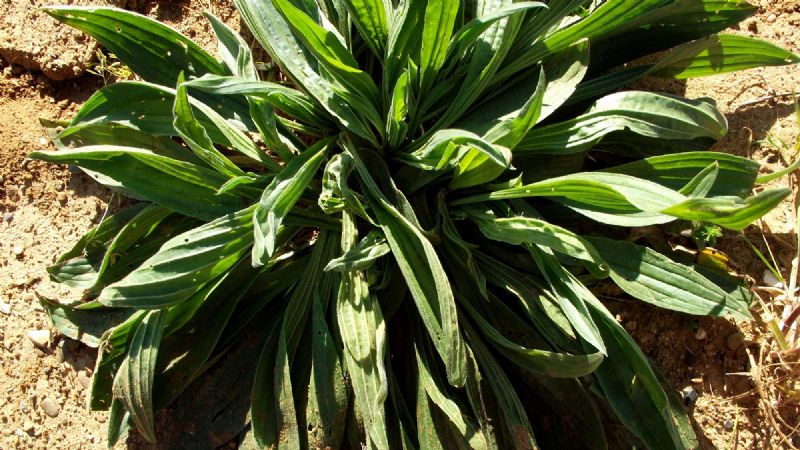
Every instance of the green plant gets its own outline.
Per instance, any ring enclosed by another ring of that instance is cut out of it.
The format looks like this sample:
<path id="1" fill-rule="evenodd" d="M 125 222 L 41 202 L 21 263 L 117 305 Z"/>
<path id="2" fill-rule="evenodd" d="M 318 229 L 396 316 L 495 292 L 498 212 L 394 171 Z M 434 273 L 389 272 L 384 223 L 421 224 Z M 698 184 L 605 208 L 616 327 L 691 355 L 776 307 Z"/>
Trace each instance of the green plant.
<path id="1" fill-rule="evenodd" d="M 109 442 L 113 444 L 130 423 L 148 440 L 156 440 L 154 411 L 170 405 L 174 416 L 193 421 L 196 433 L 162 434 L 175 448 L 218 446 L 239 435 L 243 447 L 318 448 L 452 448 L 615 447 L 639 442 L 654 449 L 697 446 L 686 413 L 638 347 L 588 287 L 609 278 L 632 297 L 678 312 L 748 317 L 749 295 L 728 279 L 619 238 L 626 228 L 662 224 L 681 218 L 741 230 L 787 196 L 787 190 L 769 190 L 749 197 L 759 166 L 745 159 L 704 150 L 726 133 L 726 121 L 712 102 L 641 92 L 610 92 L 643 76 L 684 78 L 800 61 L 797 56 L 754 38 L 714 34 L 756 11 L 743 1 L 635 0 L 532 2 L 235 0 L 243 20 L 291 82 L 261 81 L 248 46 L 231 29 L 208 15 L 219 42 L 220 61 L 168 27 L 133 13 L 103 8 L 52 7 L 48 14 L 93 36 L 143 80 L 109 84 L 90 99 L 57 139 L 58 151 L 33 153 L 32 158 L 77 165 L 102 183 L 142 201 L 105 219 L 49 270 L 53 279 L 86 291 L 86 301 L 71 306 L 45 301 L 54 325 L 64 334 L 101 348 L 88 401 L 92 409 L 110 409 Z M 636 58 L 679 45 L 653 65 L 624 65 Z"/>

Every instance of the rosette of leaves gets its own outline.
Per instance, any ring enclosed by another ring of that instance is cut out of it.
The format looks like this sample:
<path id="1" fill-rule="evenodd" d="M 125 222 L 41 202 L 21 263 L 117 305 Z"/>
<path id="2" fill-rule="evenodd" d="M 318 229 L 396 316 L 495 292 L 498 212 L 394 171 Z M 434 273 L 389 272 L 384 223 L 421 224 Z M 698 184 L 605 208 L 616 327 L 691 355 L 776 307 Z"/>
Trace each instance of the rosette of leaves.
<path id="1" fill-rule="evenodd" d="M 685 314 L 748 316 L 748 293 L 726 277 L 628 240 L 629 229 L 690 220 L 739 231 L 788 196 L 785 189 L 752 191 L 759 166 L 748 159 L 707 151 L 726 131 L 726 122 L 712 101 L 617 89 L 644 76 L 679 79 L 800 61 L 797 56 L 754 38 L 715 34 L 751 15 L 756 8 L 738 0 L 635 0 L 524 2 L 501 1 L 235 0 L 242 19 L 272 60 L 257 62 L 246 41 L 212 15 L 207 16 L 219 42 L 218 59 L 171 28 L 138 14 L 109 8 L 49 7 L 46 13 L 98 39 L 140 78 L 102 87 L 55 137 L 58 151 L 33 153 L 32 158 L 75 165 L 103 184 L 135 200 L 106 218 L 48 270 L 53 279 L 85 291 L 85 301 L 68 305 L 44 300 L 56 329 L 100 349 L 88 401 L 91 409 L 110 410 L 109 444 L 132 425 L 148 441 L 159 439 L 171 448 L 209 448 L 234 440 L 245 448 L 559 448 L 613 448 L 633 444 L 658 449 L 697 446 L 684 409 L 639 348 L 592 291 L 595 285 L 612 282 L 633 298 Z M 157 428 L 154 414 L 163 408 L 186 432 Z M 666 49 L 653 63 L 628 63 Z"/>

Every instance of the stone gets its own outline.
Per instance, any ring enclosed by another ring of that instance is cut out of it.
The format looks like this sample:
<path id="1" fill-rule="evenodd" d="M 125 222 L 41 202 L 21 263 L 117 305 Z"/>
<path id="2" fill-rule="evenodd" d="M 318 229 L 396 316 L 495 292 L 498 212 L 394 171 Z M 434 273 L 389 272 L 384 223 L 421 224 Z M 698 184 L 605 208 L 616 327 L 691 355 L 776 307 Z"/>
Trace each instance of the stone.
<path id="1" fill-rule="evenodd" d="M 22 256 L 24 252 L 24 247 L 23 247 L 20 245 L 14 245 L 12 249 L 13 254 L 18 257 Z"/>
<path id="2" fill-rule="evenodd" d="M 744 344 L 745 340 L 744 335 L 740 332 L 735 332 L 728 336 L 726 343 L 730 350 L 736 350 Z"/>
<path id="3" fill-rule="evenodd" d="M 682 398 L 685 406 L 690 406 L 694 404 L 699 397 L 699 393 L 691 386 L 686 386 L 681 392 Z"/>
<path id="4" fill-rule="evenodd" d="M 0 301 L 0 313 L 1 313 L 5 315 L 10 315 L 11 313 L 11 307 L 8 303 Z"/>
<path id="5" fill-rule="evenodd" d="M 734 422 L 730 419 L 726 419 L 723 424 L 723 428 L 727 431 L 731 431 L 734 427 Z"/>
<path id="6" fill-rule="evenodd" d="M 14 216 L 12 212 L 4 212 L 3 215 L 3 219 L 6 223 L 10 223 L 13 220 Z"/>
<path id="7" fill-rule="evenodd" d="M 773 13 L 774 14 L 770 14 L 767 18 L 767 22 L 770 23 L 775 23 L 777 20 L 777 15 Z"/>
<path id="8" fill-rule="evenodd" d="M 49 398 L 45 398 L 40 405 L 42 409 L 49 417 L 54 418 L 58 416 L 60 409 L 58 405 L 54 401 Z"/>
<path id="9" fill-rule="evenodd" d="M 707 332 L 704 328 L 700 327 L 699 326 L 694 335 L 694 338 L 698 340 L 703 340 L 707 338 Z"/>
<path id="10" fill-rule="evenodd" d="M 78 372 L 77 377 L 78 382 L 86 389 L 90 388 L 91 381 L 91 377 L 87 374 L 85 370 L 82 370 Z"/>
<path id="11" fill-rule="evenodd" d="M 27 333 L 28 339 L 37 347 L 41 349 L 47 349 L 49 345 L 50 337 L 50 330 L 32 330 Z"/>
<path id="12" fill-rule="evenodd" d="M 765 286 L 777 288 L 782 288 L 783 284 L 769 269 L 765 269 L 762 276 L 762 281 Z"/>

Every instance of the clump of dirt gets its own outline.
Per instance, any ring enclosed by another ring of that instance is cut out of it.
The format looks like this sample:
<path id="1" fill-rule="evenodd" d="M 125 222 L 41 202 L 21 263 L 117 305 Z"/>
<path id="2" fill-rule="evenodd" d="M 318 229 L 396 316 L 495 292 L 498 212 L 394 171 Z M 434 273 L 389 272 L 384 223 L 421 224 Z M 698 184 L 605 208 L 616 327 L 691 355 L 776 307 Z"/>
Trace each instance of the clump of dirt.
<path id="1" fill-rule="evenodd" d="M 40 71 L 52 80 L 61 80 L 78 77 L 86 71 L 97 47 L 97 42 L 78 31 L 61 25 L 54 19 L 37 9 L 45 6 L 60 5 L 87 6 L 125 6 L 127 0 L 35 0 L 27 1 L 7 0 L 0 3 L 0 55 L 8 62 L 19 65 L 29 70 Z"/>

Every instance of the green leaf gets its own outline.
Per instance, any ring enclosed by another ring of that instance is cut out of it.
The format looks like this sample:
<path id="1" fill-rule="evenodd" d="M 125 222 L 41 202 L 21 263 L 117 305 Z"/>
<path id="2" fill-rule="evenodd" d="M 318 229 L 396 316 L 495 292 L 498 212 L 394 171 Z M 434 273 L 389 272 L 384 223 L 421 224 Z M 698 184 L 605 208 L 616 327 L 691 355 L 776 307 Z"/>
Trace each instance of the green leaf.
<path id="1" fill-rule="evenodd" d="M 590 314 L 586 304 L 594 298 L 593 294 L 571 273 L 564 268 L 553 254 L 541 246 L 527 244 L 526 246 L 537 266 L 553 292 L 556 302 L 576 334 L 605 356 L 607 354 L 604 342 L 600 335 L 599 331 Z"/>
<path id="2" fill-rule="evenodd" d="M 194 118 L 184 83 L 183 74 L 179 74 L 178 83 L 173 111 L 174 115 L 173 126 L 183 140 L 196 155 L 217 171 L 230 177 L 236 177 L 244 174 L 239 168 L 217 150 L 206 132 L 205 128 Z"/>
<path id="3" fill-rule="evenodd" d="M 355 270 L 342 273 L 336 307 L 339 331 L 344 349 L 343 359 L 353 387 L 354 403 L 364 422 L 364 428 L 370 440 L 376 448 L 383 450 L 389 449 L 387 422 L 384 406 L 388 393 L 385 363 L 387 348 L 386 326 L 379 302 L 370 292 L 364 272 Z M 357 237 L 354 218 L 346 211 L 343 215 L 342 250 L 347 253 L 355 247 Z"/>
<path id="4" fill-rule="evenodd" d="M 320 141 L 289 162 L 283 170 L 277 174 L 264 191 L 253 215 L 254 233 L 255 241 L 252 254 L 253 264 L 262 265 L 273 255 L 276 249 L 276 239 L 282 222 L 299 199 L 319 168 L 333 140 L 328 139 Z"/>
<path id="5" fill-rule="evenodd" d="M 691 198 L 679 204 L 664 209 L 663 213 L 679 217 L 685 220 L 703 221 L 716 224 L 734 230 L 741 230 L 774 208 L 792 193 L 789 189 L 778 188 L 763 191 L 746 199 L 734 197 L 700 198 Z"/>
<path id="6" fill-rule="evenodd" d="M 236 211 L 244 205 L 248 196 L 244 198 L 237 193 L 231 192 L 217 194 L 220 187 L 228 180 L 226 176 L 204 167 L 162 156 L 142 149 L 104 145 L 105 146 L 90 146 L 73 149 L 64 149 L 54 152 L 32 152 L 30 158 L 60 163 L 73 164 L 101 174 L 113 183 L 111 187 L 119 187 L 134 193 L 138 197 L 146 199 L 185 215 L 203 220 L 210 220 Z"/>
<path id="7" fill-rule="evenodd" d="M 230 73 L 247 80 L 253 80 L 257 81 L 259 78 L 250 48 L 241 36 L 212 14 L 207 11 L 203 13 L 208 20 L 218 40 L 218 48 L 217 52 Z"/>
<path id="8" fill-rule="evenodd" d="M 511 382 L 502 367 L 492 355 L 480 338 L 477 333 L 468 322 L 464 322 L 464 328 L 471 351 L 478 366 L 483 373 L 483 377 L 489 385 L 495 396 L 503 419 L 501 423 L 494 426 L 505 426 L 513 448 L 522 450 L 538 448 L 533 433 L 527 414 Z"/>
<path id="9" fill-rule="evenodd" d="M 524 105 L 512 112 L 501 117 L 493 127 L 484 133 L 483 138 L 501 148 L 515 148 L 529 130 L 538 122 L 542 109 L 542 105 L 546 82 L 543 68 L 540 73 L 534 90 Z M 486 154 L 479 154 L 473 150 L 460 161 L 451 185 L 452 189 L 469 187 L 492 181 L 505 170 L 507 166 L 498 165 L 496 161 L 490 161 Z"/>
<path id="10" fill-rule="evenodd" d="M 106 308 L 78 309 L 59 304 L 56 302 L 47 300 L 40 297 L 40 302 L 46 311 L 54 328 L 63 335 L 72 339 L 78 340 L 90 347 L 96 348 L 102 343 L 102 336 L 106 331 L 123 322 L 130 317 L 133 312 L 129 309 L 110 309 Z"/>
<path id="11" fill-rule="evenodd" d="M 159 350 L 158 367 L 154 384 L 155 407 L 162 408 L 169 404 L 195 380 L 199 377 L 209 360 L 239 302 L 256 281 L 263 281 L 257 270 L 253 269 L 246 258 L 242 258 L 232 269 L 198 292 L 194 296 L 178 306 L 170 309 L 166 320 L 169 335 L 165 336 Z M 185 312 L 187 317 L 178 317 L 179 312 Z"/>
<path id="12" fill-rule="evenodd" d="M 309 386 L 309 400 L 306 410 L 309 448 L 340 448 L 344 434 L 349 398 L 349 394 L 339 348 L 325 318 L 326 310 L 318 297 L 312 305 L 312 369 L 311 382 Z"/>
<path id="13" fill-rule="evenodd" d="M 352 212 L 358 215 L 371 223 L 375 223 L 367 213 L 359 195 L 349 187 L 348 180 L 353 169 L 353 159 L 345 153 L 337 153 L 331 157 L 325 167 L 322 179 L 322 190 L 318 200 L 318 204 L 325 214 L 330 214 L 342 211 L 346 208 Z"/>
<path id="14" fill-rule="evenodd" d="M 481 17 L 474 18 L 460 28 L 451 41 L 447 51 L 448 58 L 463 55 L 476 42 L 480 35 L 496 22 L 509 16 L 519 14 L 533 9 L 544 8 L 548 8 L 548 5 L 540 2 L 522 1 L 507 5 L 502 5 L 499 9 Z"/>
<path id="15" fill-rule="evenodd" d="M 156 367 L 156 363 L 166 312 L 162 310 L 148 312 L 138 326 L 133 336 L 128 353 L 114 379 L 114 397 L 120 400 L 130 414 L 130 418 L 141 435 L 148 441 L 152 443 L 156 442 L 153 412 L 153 383 Z"/>
<path id="16" fill-rule="evenodd" d="M 426 2 L 419 61 L 419 85 L 418 92 L 420 96 L 428 94 L 444 61 L 447 54 L 447 50 L 460 7 L 460 2 L 453 0 L 435 0 Z"/>
<path id="17" fill-rule="evenodd" d="M 380 58 L 384 56 L 384 51 L 389 31 L 387 13 L 392 12 L 392 3 L 382 0 L 344 0 L 343 2 L 345 7 L 361 36 L 374 55 Z"/>
<path id="18" fill-rule="evenodd" d="M 618 241 L 595 237 L 588 238 L 611 268 L 611 277 L 620 288 L 630 295 L 643 301 L 664 308 L 690 314 L 721 316 L 728 314 L 740 319 L 746 319 L 750 317 L 747 304 L 742 297 L 730 295 L 691 267 L 677 263 L 655 251 L 626 241 Z"/>
<path id="19" fill-rule="evenodd" d="M 525 197 L 548 197 L 569 207 L 579 213 L 600 222 L 620 226 L 642 226 L 665 223 L 676 219 L 704 221 L 732 229 L 742 229 L 774 207 L 789 194 L 786 189 L 776 189 L 762 192 L 746 199 L 735 197 L 691 198 L 655 183 L 627 175 L 598 172 L 572 174 L 535 183 L 455 200 L 449 204 L 453 206 L 489 200 L 496 200 Z"/>
<path id="20" fill-rule="evenodd" d="M 105 288 L 98 299 L 103 305 L 144 309 L 161 308 L 179 303 L 189 298 L 206 284 L 228 270 L 241 258 L 253 243 L 252 230 L 249 225 L 252 221 L 254 206 L 232 214 L 225 216 L 170 239 L 156 254 L 123 279 Z"/>
<path id="21" fill-rule="evenodd" d="M 718 163 L 719 171 L 709 194 L 716 196 L 746 196 L 750 194 L 760 167 L 758 163 L 749 159 L 718 152 L 683 152 L 685 153 L 656 156 L 602 170 L 607 172 L 631 175 L 654 182 L 674 190 L 680 190 L 710 164 Z"/>
<path id="22" fill-rule="evenodd" d="M 395 148 L 400 145 L 407 135 L 408 127 L 405 121 L 408 113 L 410 97 L 409 78 L 408 71 L 401 73 L 393 89 L 390 106 L 387 116 L 387 131 L 388 143 L 390 148 Z"/>
<path id="23" fill-rule="evenodd" d="M 372 119 L 378 119 L 372 124 L 376 125 L 380 123 L 375 105 L 378 99 L 378 89 L 371 77 L 365 72 L 359 69 L 358 64 L 354 57 L 333 32 L 326 30 L 288 0 L 271 0 L 276 9 L 280 12 L 295 35 L 316 58 L 320 64 L 337 80 L 342 84 L 344 88 L 342 95 L 353 100 L 349 97 L 355 94 L 360 96 L 357 110 L 365 114 Z M 357 102 L 351 102 L 351 106 L 355 107 Z"/>
<path id="24" fill-rule="evenodd" d="M 767 42 L 747 36 L 729 35 L 714 35 L 679 47 L 674 50 L 663 60 L 654 65 L 648 72 L 649 75 L 666 78 L 683 79 L 721 74 L 758 67 L 777 66 L 800 63 L 800 56 Z"/>
<path id="25" fill-rule="evenodd" d="M 366 195 L 386 238 L 414 299 L 421 317 L 436 346 L 437 351 L 445 363 L 449 382 L 455 386 L 462 386 L 465 381 L 465 361 L 464 344 L 459 331 L 455 301 L 449 281 L 433 246 L 416 223 L 416 218 L 409 219 L 399 211 L 397 202 L 391 202 L 381 190 L 359 154 L 349 145 L 345 145 L 345 149 L 353 159 Z M 391 179 L 386 175 L 383 181 L 391 184 Z M 399 191 L 395 191 L 394 195 L 400 196 Z"/>
<path id="26" fill-rule="evenodd" d="M 449 392 L 445 382 L 440 379 L 435 355 L 430 347 L 427 336 L 422 333 L 419 326 L 413 327 L 414 345 L 420 387 L 425 393 L 426 397 L 425 401 L 430 400 L 448 419 L 465 443 L 469 443 L 470 448 L 486 448 L 487 444 L 483 434 L 472 421 L 470 416 L 465 414 L 465 408 L 457 402 L 455 396 Z M 436 436 L 436 432 L 426 433 L 420 430 L 420 436 Z"/>
<path id="27" fill-rule="evenodd" d="M 507 149 L 493 145 L 471 132 L 459 129 L 449 129 L 438 131 L 422 144 L 420 148 L 410 153 L 398 153 L 398 159 L 410 165 L 427 170 L 442 170 L 451 166 L 456 163 L 467 154 L 469 149 L 474 149 L 484 155 L 489 160 L 500 167 L 505 168 L 509 167 L 511 156 Z"/>
<path id="28" fill-rule="evenodd" d="M 612 132 L 626 130 L 643 136 L 668 140 L 689 140 L 704 137 L 716 140 L 724 137 L 727 132 L 727 123 L 725 118 L 716 108 L 713 103 L 701 100 L 691 100 L 659 94 L 643 92 L 622 92 L 607 96 L 597 101 L 587 113 L 568 121 L 537 128 L 528 133 L 514 150 L 519 153 L 558 154 L 578 153 L 588 151 L 606 135 Z"/>
<path id="29" fill-rule="evenodd" d="M 503 355 L 516 364 L 535 373 L 548 376 L 562 378 L 575 378 L 585 376 L 591 373 L 600 365 L 604 358 L 601 353 L 594 353 L 587 355 L 573 355 L 529 348 L 511 341 L 482 317 L 480 313 L 467 302 L 463 304 L 478 328 L 482 333 L 495 347 Z M 517 334 L 520 330 L 514 330 Z"/>
<path id="30" fill-rule="evenodd" d="M 593 310 L 593 316 L 600 329 L 609 352 L 608 357 L 593 374 L 597 380 L 604 396 L 617 416 L 627 428 L 641 439 L 646 446 L 653 448 L 687 449 L 677 426 L 677 422 L 686 420 L 686 412 L 681 408 L 673 407 L 659 382 L 657 375 L 645 356 L 631 337 L 616 321 L 603 305 L 596 301 L 589 304 Z M 684 432 L 692 432 L 684 428 Z"/>
<path id="31" fill-rule="evenodd" d="M 294 36 L 289 25 L 273 5 L 271 1 L 255 0 L 235 0 L 236 7 L 245 22 L 263 47 L 281 67 L 286 75 L 290 77 L 316 100 L 319 104 L 340 121 L 343 126 L 361 138 L 376 144 L 374 136 L 364 121 L 359 117 L 351 106 L 352 98 L 348 98 L 340 85 L 324 78 L 320 75 L 317 61 L 299 39 Z"/>
<path id="32" fill-rule="evenodd" d="M 144 80 L 171 87 L 176 85 L 180 72 L 184 71 L 187 77 L 201 76 L 206 73 L 224 74 L 224 68 L 213 57 L 191 40 L 167 26 L 155 20 L 139 14 L 115 8 L 99 7 L 59 6 L 43 8 L 45 12 L 57 19 L 96 38 L 99 42 Z"/>
<path id="33" fill-rule="evenodd" d="M 544 93 L 541 112 L 537 122 L 541 122 L 550 116 L 572 97 L 579 85 L 586 75 L 590 59 L 590 48 L 587 40 L 582 40 L 546 60 L 543 65 L 547 82 Z"/>
<path id="34" fill-rule="evenodd" d="M 539 219 L 528 217 L 496 218 L 492 215 L 481 213 L 471 213 L 471 219 L 477 223 L 483 235 L 491 239 L 515 245 L 526 243 L 541 245 L 568 256 L 581 260 L 594 276 L 602 278 L 608 275 L 608 268 L 600 255 L 589 241 L 566 229 Z"/>
<path id="35" fill-rule="evenodd" d="M 202 77 L 184 83 L 189 87 L 213 94 L 230 96 L 241 95 L 262 99 L 275 108 L 285 112 L 293 118 L 315 127 L 327 128 L 332 126 L 328 113 L 304 93 L 295 89 L 274 83 L 255 80 L 248 80 L 236 77 L 207 74 Z"/>
<path id="36" fill-rule="evenodd" d="M 146 133 L 161 136 L 178 136 L 173 124 L 173 108 L 176 92 L 172 87 L 166 87 L 144 82 L 124 81 L 106 86 L 98 91 L 84 104 L 67 129 L 58 136 L 62 141 L 74 132 L 82 130 L 84 125 L 111 122 L 127 126 Z M 208 101 L 215 106 L 215 114 L 232 121 L 237 128 L 248 129 L 251 121 L 246 107 L 224 97 L 205 96 L 202 101 Z M 206 105 L 194 97 L 188 97 L 197 119 L 203 126 L 214 143 L 231 146 L 226 136 L 199 108 Z M 112 144 L 121 145 L 120 141 Z"/>
<path id="37" fill-rule="evenodd" d="M 346 251 L 342 256 L 333 259 L 327 264 L 323 270 L 328 271 L 337 271 L 341 272 L 357 270 L 364 270 L 373 265 L 376 260 L 387 254 L 391 251 L 385 237 L 380 231 L 373 229 L 360 241 L 351 249 Z"/>

